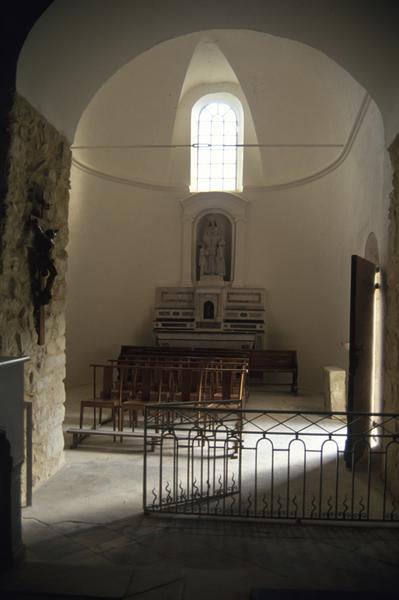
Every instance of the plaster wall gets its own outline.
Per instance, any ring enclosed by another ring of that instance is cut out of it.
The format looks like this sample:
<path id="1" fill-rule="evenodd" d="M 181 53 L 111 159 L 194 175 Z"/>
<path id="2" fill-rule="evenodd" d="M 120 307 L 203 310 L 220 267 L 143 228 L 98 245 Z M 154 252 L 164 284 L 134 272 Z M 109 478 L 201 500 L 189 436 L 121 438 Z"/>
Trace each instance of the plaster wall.
<path id="1" fill-rule="evenodd" d="M 78 385 L 89 381 L 89 363 L 106 360 L 118 355 L 121 344 L 130 343 L 144 345 L 153 343 L 152 328 L 152 310 L 155 299 L 155 285 L 177 284 L 180 276 L 180 205 L 176 199 L 165 198 L 163 193 L 107 182 L 72 168 L 71 175 L 72 196 L 70 206 L 70 227 L 67 316 L 67 385 Z"/>
<path id="2" fill-rule="evenodd" d="M 371 105 L 350 153 L 339 169 L 312 183 L 298 188 L 249 196 L 251 203 L 248 242 L 248 280 L 255 285 L 263 285 L 268 291 L 267 308 L 270 320 L 268 343 L 271 348 L 294 348 L 298 350 L 300 377 L 300 386 L 310 391 L 322 390 L 322 365 L 334 365 L 347 368 L 348 356 L 342 345 L 349 337 L 350 269 L 350 258 L 353 253 L 364 257 L 364 249 L 369 232 L 373 231 L 377 237 L 382 267 L 386 266 L 388 197 L 383 195 L 383 180 L 389 176 L 389 167 L 382 151 L 383 143 L 380 117 L 377 107 Z"/>

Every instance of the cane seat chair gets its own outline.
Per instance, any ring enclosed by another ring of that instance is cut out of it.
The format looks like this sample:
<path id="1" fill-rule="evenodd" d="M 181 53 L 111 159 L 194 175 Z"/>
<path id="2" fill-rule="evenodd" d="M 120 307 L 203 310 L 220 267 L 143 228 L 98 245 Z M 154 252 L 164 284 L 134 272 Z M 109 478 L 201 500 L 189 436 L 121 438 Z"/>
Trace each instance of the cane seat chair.
<path id="1" fill-rule="evenodd" d="M 118 428 L 119 416 L 119 409 L 121 401 L 120 394 L 115 379 L 115 368 L 111 365 L 96 365 L 91 365 L 93 376 L 93 383 L 92 398 L 87 400 L 80 401 L 80 413 L 79 426 L 81 430 L 84 425 L 84 414 L 86 408 L 93 408 L 93 416 L 92 429 L 96 429 L 111 420 L 114 431 Z M 110 417 L 103 418 L 103 410 L 110 410 Z M 97 417 L 97 410 L 98 412 L 98 420 Z"/>
<path id="2" fill-rule="evenodd" d="M 121 407 L 121 428 L 124 429 L 124 416 L 127 414 L 129 418 L 129 425 L 133 432 L 139 423 L 139 416 L 143 414 L 146 405 L 150 403 L 159 403 L 167 400 L 170 386 L 170 371 L 165 364 L 145 363 L 130 364 L 123 367 L 130 375 L 131 385 L 129 388 L 126 400 L 124 397 Z"/>

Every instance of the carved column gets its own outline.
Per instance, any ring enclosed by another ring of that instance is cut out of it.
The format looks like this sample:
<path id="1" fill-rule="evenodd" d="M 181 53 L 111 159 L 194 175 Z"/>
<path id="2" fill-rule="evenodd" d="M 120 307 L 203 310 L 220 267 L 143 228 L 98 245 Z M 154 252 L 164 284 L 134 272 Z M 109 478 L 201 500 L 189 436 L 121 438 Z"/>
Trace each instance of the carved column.
<path id="1" fill-rule="evenodd" d="M 235 218 L 235 245 L 234 254 L 235 258 L 234 263 L 234 268 L 233 287 L 243 287 L 244 283 L 246 258 L 246 219 L 242 217 Z"/>
<path id="2" fill-rule="evenodd" d="M 182 249 L 181 256 L 182 254 L 181 273 L 181 287 L 192 287 L 192 255 L 193 249 L 192 244 L 193 218 L 183 218 L 182 233 Z"/>

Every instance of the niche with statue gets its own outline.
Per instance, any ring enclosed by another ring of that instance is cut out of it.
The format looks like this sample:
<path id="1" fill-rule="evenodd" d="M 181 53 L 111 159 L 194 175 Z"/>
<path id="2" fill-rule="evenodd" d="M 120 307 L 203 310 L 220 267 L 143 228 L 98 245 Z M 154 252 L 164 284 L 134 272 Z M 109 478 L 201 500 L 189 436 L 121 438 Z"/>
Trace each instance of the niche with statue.
<path id="1" fill-rule="evenodd" d="M 199 220 L 196 227 L 196 250 L 195 257 L 196 281 L 208 285 L 217 284 L 221 285 L 232 280 L 232 226 L 231 222 L 227 216 L 221 213 L 212 212 L 203 215 Z"/>
<path id="2" fill-rule="evenodd" d="M 157 345 L 164 346 L 238 348 L 262 348 L 264 333 L 264 289 L 245 286 L 246 264 L 246 231 L 248 202 L 234 194 L 223 192 L 201 192 L 182 199 L 182 231 L 181 278 L 179 286 L 157 288 L 154 316 L 154 331 Z"/>

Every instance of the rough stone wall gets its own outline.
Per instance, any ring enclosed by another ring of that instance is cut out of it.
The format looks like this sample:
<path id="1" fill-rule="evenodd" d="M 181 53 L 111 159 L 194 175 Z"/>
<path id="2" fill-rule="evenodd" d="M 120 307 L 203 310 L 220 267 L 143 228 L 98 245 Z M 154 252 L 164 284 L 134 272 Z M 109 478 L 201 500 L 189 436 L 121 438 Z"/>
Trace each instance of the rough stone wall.
<path id="1" fill-rule="evenodd" d="M 390 196 L 391 202 L 390 206 L 389 243 L 388 262 L 386 272 L 387 294 L 386 326 L 385 337 L 385 351 L 384 412 L 399 412 L 399 135 L 389 149 L 393 170 L 393 189 Z M 391 454 L 388 466 L 390 472 L 389 479 L 393 483 L 392 487 L 395 494 L 399 494 L 399 445 L 395 444 L 391 449 Z"/>
<path id="2" fill-rule="evenodd" d="M 32 402 L 33 420 L 33 481 L 34 487 L 49 478 L 63 462 L 63 441 L 62 424 L 64 416 L 65 340 L 65 306 L 66 286 L 65 281 L 69 186 L 71 156 L 67 140 L 21 97 L 16 96 L 10 119 L 11 138 L 5 220 L 0 267 L 0 353 L 9 356 L 28 355 L 31 359 L 25 368 L 25 399 Z M 34 200 L 32 190 L 39 188 L 48 207 L 43 212 L 43 222 L 47 228 L 58 230 L 52 252 L 57 274 L 52 290 L 52 299 L 45 309 L 45 343 L 39 346 L 34 318 L 28 258 L 28 249 L 32 242 L 32 228 L 30 221 Z"/>

